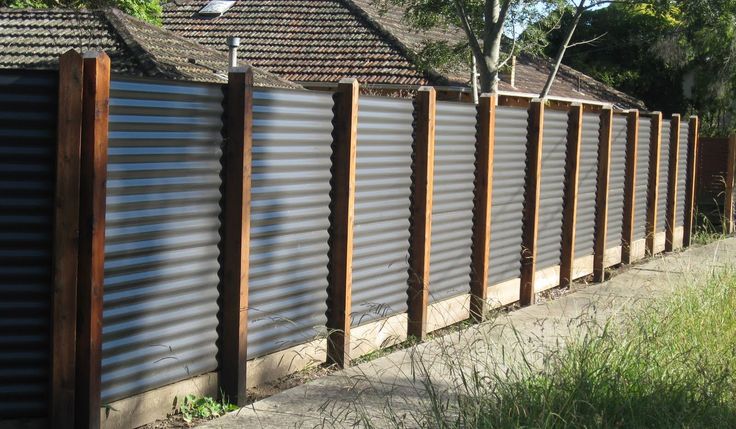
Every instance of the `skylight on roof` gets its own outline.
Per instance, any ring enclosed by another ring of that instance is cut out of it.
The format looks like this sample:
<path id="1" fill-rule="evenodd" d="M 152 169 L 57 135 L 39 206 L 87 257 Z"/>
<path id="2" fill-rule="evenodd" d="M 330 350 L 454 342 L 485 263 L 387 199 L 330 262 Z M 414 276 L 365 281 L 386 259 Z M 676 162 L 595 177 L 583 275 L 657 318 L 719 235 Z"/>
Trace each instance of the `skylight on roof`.
<path id="1" fill-rule="evenodd" d="M 198 12 L 199 15 L 210 16 L 220 16 L 232 7 L 235 3 L 235 1 L 223 0 L 213 0 L 208 3 L 201 9 Z"/>

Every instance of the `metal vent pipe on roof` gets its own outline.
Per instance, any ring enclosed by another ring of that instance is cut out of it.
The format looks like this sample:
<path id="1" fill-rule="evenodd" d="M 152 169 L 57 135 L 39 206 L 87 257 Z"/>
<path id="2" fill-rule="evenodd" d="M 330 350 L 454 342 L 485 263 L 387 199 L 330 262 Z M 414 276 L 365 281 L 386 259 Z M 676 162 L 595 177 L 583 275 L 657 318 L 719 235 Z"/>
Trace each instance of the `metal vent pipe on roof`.
<path id="1" fill-rule="evenodd" d="M 227 43 L 229 54 L 229 63 L 230 67 L 237 67 L 237 51 L 240 44 L 240 37 L 227 37 Z"/>

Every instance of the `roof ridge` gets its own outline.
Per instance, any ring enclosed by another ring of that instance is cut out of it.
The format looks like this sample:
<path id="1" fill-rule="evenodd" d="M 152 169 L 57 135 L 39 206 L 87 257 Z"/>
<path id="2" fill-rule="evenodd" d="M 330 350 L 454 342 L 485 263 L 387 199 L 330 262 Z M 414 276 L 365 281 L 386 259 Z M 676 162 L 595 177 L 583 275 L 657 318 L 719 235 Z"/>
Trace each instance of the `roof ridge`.
<path id="1" fill-rule="evenodd" d="M 183 76 L 173 66 L 165 66 L 160 63 L 156 56 L 143 47 L 133 34 L 128 29 L 126 24 L 122 19 L 132 18 L 137 19 L 128 15 L 116 8 L 107 8 L 102 10 L 102 14 L 108 22 L 115 30 L 115 36 L 119 38 L 147 74 L 152 75 L 159 73 L 164 76 L 175 78 L 182 78 Z M 140 20 L 143 24 L 151 26 L 147 22 Z M 119 15 L 125 15 L 123 18 Z"/>
<path id="2" fill-rule="evenodd" d="M 371 17 L 371 15 L 359 5 L 351 0 L 338 0 L 346 6 L 348 10 L 371 27 L 374 31 L 394 48 L 398 50 L 409 62 L 415 66 L 420 73 L 425 75 L 432 83 L 446 85 L 450 81 L 447 77 L 436 71 L 432 66 L 427 66 L 423 69 L 417 65 L 421 62 L 415 52 L 407 46 L 401 40 L 388 30 L 379 22 Z"/>

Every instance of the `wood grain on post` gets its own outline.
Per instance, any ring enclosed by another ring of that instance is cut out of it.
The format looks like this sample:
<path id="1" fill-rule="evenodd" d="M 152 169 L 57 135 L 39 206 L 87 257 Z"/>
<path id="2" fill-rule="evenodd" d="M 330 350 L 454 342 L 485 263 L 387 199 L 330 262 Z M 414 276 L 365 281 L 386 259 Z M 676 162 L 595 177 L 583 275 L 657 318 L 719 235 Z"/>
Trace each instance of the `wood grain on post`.
<path id="1" fill-rule="evenodd" d="M 687 179 L 686 184 L 685 207 L 684 231 L 683 244 L 684 247 L 690 247 L 692 236 L 695 219 L 695 212 L 697 185 L 697 165 L 698 153 L 699 131 L 699 118 L 693 115 L 690 119 L 688 141 L 687 168 Z"/>
<path id="2" fill-rule="evenodd" d="M 583 104 L 576 103 L 570 107 L 568 123 L 566 164 L 565 169 L 565 193 L 562 226 L 562 239 L 560 273 L 560 286 L 566 286 L 570 284 L 573 276 L 572 272 L 575 255 L 574 251 L 576 235 L 577 212 L 579 179 L 580 156 L 581 152 L 582 136 Z"/>
<path id="3" fill-rule="evenodd" d="M 354 219 L 356 159 L 359 85 L 356 79 L 342 79 L 339 84 L 335 97 L 335 111 L 333 169 L 332 233 L 330 251 L 330 266 L 328 296 L 328 325 L 327 358 L 329 363 L 344 367 L 350 364 L 350 335 Z"/>
<path id="4" fill-rule="evenodd" d="M 91 52 L 84 55 L 83 76 L 83 110 L 80 167 L 79 250 L 78 281 L 77 341 L 76 358 L 77 362 L 76 381 L 76 423 L 78 427 L 95 428 L 100 427 L 102 335 L 105 227 L 108 136 L 110 59 L 104 52 Z"/>
<path id="5" fill-rule="evenodd" d="M 630 264 L 632 260 L 631 255 L 631 246 L 634 241 L 634 234 L 636 198 L 636 183 L 638 156 L 638 134 L 639 110 L 631 110 L 627 116 L 627 139 L 625 177 L 624 200 L 622 235 L 622 262 L 625 264 Z"/>
<path id="6" fill-rule="evenodd" d="M 495 142 L 495 119 L 496 97 L 489 94 L 484 94 L 479 98 L 478 113 L 478 127 L 476 152 L 475 192 L 472 245 L 470 284 L 471 293 L 470 314 L 472 320 L 478 322 L 483 320 L 487 313 L 487 304 L 489 259 L 491 226 L 491 216 L 493 177 L 493 161 Z"/>
<path id="7" fill-rule="evenodd" d="M 222 394 L 231 402 L 243 405 L 246 399 L 246 378 L 248 311 L 249 291 L 248 285 L 249 275 L 249 257 L 252 157 L 253 89 L 253 73 L 250 67 L 231 69 L 228 75 L 227 96 L 227 138 L 225 148 L 224 167 L 223 260 L 222 297 L 221 304 L 222 322 L 221 367 L 219 379 Z"/>
<path id="8" fill-rule="evenodd" d="M 646 231 L 646 252 L 649 256 L 654 254 L 654 247 L 656 232 L 656 227 L 658 218 L 657 207 L 658 194 L 660 150 L 661 142 L 661 130 L 662 116 L 661 112 L 653 112 L 651 119 L 651 130 L 650 151 L 647 198 Z"/>
<path id="9" fill-rule="evenodd" d="M 724 211 L 724 220 L 727 234 L 732 234 L 734 230 L 734 170 L 736 167 L 736 135 L 729 137 L 728 144 L 728 153 L 726 177 Z"/>
<path id="10" fill-rule="evenodd" d="M 529 109 L 529 121 L 527 151 L 527 165 L 525 181 L 525 198 L 522 219 L 523 223 L 521 261 L 520 296 L 520 305 L 525 306 L 535 304 L 535 287 L 536 263 L 538 229 L 539 207 L 541 184 L 542 152 L 543 141 L 542 143 L 544 120 L 544 100 L 533 100 Z"/>
<path id="11" fill-rule="evenodd" d="M 413 178 L 414 177 L 411 213 L 412 221 L 412 227 L 410 241 L 410 264 L 408 308 L 408 335 L 424 340 L 426 334 L 430 273 L 430 255 L 434 170 L 434 164 L 436 96 L 434 88 L 430 87 L 420 87 L 415 99 L 415 117 Z"/>
<path id="12" fill-rule="evenodd" d="M 605 280 L 605 256 L 607 237 L 608 209 L 608 202 L 610 175 L 612 136 L 612 130 L 613 112 L 612 108 L 608 107 L 601 110 L 600 121 L 598 152 L 598 163 L 594 239 L 594 253 L 593 276 L 595 282 L 601 282 Z"/>
<path id="13" fill-rule="evenodd" d="M 670 136 L 668 136 L 669 144 L 668 182 L 667 193 L 665 225 L 666 232 L 665 247 L 665 252 L 672 252 L 674 249 L 674 234 L 676 217 L 677 197 L 677 189 L 678 177 L 680 173 L 678 169 L 680 153 L 679 155 L 680 132 L 681 120 L 679 114 L 673 114 L 671 121 Z"/>
<path id="14" fill-rule="evenodd" d="M 81 149 L 82 112 L 83 57 L 73 49 L 60 56 L 59 64 L 59 76 L 55 199 L 53 221 L 53 294 L 51 308 L 50 406 L 49 417 L 53 427 L 74 427 L 75 391 L 75 344 L 76 340 L 77 284 L 79 229 L 80 153 Z"/>

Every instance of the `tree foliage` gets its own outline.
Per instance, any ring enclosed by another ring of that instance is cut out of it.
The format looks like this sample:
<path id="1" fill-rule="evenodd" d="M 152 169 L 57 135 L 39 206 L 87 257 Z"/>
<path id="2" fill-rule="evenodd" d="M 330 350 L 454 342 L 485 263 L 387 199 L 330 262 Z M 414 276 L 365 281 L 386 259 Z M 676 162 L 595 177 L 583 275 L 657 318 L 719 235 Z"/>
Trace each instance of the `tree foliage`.
<path id="1" fill-rule="evenodd" d="M 723 134 L 736 129 L 734 97 L 736 90 L 736 0 L 689 0 L 681 1 L 653 0 L 647 4 L 631 5 L 615 4 L 607 8 L 587 12 L 583 16 L 573 42 L 601 37 L 593 43 L 576 47 L 566 55 L 565 63 L 623 91 L 643 99 L 650 108 L 668 113 L 687 112 L 700 114 L 703 121 L 703 129 L 706 134 Z M 553 52 L 560 43 L 561 35 L 553 32 L 549 37 L 548 53 Z"/>
<path id="2" fill-rule="evenodd" d="M 97 9 L 111 7 L 115 7 L 126 13 L 154 24 L 160 24 L 162 10 L 159 0 L 0 0 L 1 7 L 42 9 L 51 8 L 76 9 Z"/>

